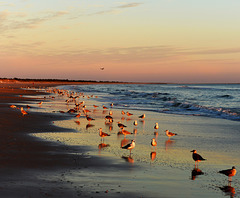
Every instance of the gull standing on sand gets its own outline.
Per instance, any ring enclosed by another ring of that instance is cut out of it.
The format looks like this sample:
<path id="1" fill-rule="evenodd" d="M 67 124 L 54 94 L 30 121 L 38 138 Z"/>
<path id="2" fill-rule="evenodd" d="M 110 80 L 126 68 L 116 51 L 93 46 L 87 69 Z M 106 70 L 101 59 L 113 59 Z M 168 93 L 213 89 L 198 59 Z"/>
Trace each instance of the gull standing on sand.
<path id="1" fill-rule="evenodd" d="M 169 138 L 170 140 L 170 137 L 177 135 L 176 133 L 173 133 L 168 130 L 164 131 L 166 132 L 166 134 Z"/>
<path id="2" fill-rule="evenodd" d="M 192 157 L 195 162 L 195 167 L 197 162 L 197 166 L 199 162 L 199 161 L 203 161 L 207 159 L 204 159 L 201 155 L 197 154 L 197 151 L 195 150 L 190 151 L 193 152 Z"/>
<path id="3" fill-rule="evenodd" d="M 145 114 L 144 114 L 140 116 L 139 117 L 139 118 L 144 119 L 145 118 Z"/>
<path id="4" fill-rule="evenodd" d="M 122 129 L 125 127 L 128 127 L 126 126 L 120 122 L 118 122 L 118 127 Z"/>
<path id="5" fill-rule="evenodd" d="M 90 117 L 87 115 L 86 114 L 86 118 L 89 122 L 95 120 L 94 118 Z"/>
<path id="6" fill-rule="evenodd" d="M 102 128 L 99 128 L 99 135 L 101 138 L 102 143 L 104 141 L 104 137 L 109 136 L 111 136 L 109 134 L 102 132 Z"/>
<path id="7" fill-rule="evenodd" d="M 108 120 L 111 124 L 113 121 L 113 120 L 112 116 L 108 115 L 106 117 L 105 115 L 105 120 Z"/>
<path id="8" fill-rule="evenodd" d="M 237 172 L 235 167 L 233 165 L 232 169 L 222 170 L 217 173 L 219 173 L 223 174 L 227 176 L 228 176 L 228 181 L 231 182 L 232 182 L 232 175 L 233 177 L 236 173 Z"/>
<path id="9" fill-rule="evenodd" d="M 121 147 L 123 149 L 125 149 L 130 150 L 130 154 L 131 156 L 131 151 L 135 146 L 135 140 L 131 140 L 131 143 L 130 143 L 126 145 Z"/>
<path id="10" fill-rule="evenodd" d="M 126 112 L 127 116 L 132 116 L 134 114 L 127 112 L 127 114 Z"/>
<path id="11" fill-rule="evenodd" d="M 24 107 L 20 107 L 21 112 L 23 116 L 29 114 L 22 108 Z"/>
<path id="12" fill-rule="evenodd" d="M 152 138 L 151 142 L 151 146 L 156 148 L 154 149 L 156 149 L 157 143 L 155 138 Z"/>
<path id="13" fill-rule="evenodd" d="M 136 119 L 133 123 L 134 126 L 137 126 L 138 124 Z"/>
<path id="14" fill-rule="evenodd" d="M 125 115 L 125 113 L 122 109 L 121 114 L 124 115 Z"/>
<path id="15" fill-rule="evenodd" d="M 154 129 L 158 130 L 159 126 L 158 127 L 158 123 L 155 123 Z"/>

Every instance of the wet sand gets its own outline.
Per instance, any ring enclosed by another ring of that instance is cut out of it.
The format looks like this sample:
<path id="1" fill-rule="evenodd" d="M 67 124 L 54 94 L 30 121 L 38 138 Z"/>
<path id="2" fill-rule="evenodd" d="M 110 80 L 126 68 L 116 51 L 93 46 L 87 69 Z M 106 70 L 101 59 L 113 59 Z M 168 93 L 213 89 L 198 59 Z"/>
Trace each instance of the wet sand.
<path id="1" fill-rule="evenodd" d="M 218 146 L 209 146 L 214 139 L 222 137 L 224 133 L 218 134 L 220 130 L 226 130 L 230 128 L 235 132 L 239 132 L 238 123 L 233 121 L 195 117 L 158 114 L 149 111 L 144 123 L 138 120 L 137 132 L 126 137 L 128 139 L 136 139 L 136 145 L 130 157 L 129 151 L 120 149 L 120 143 L 125 137 L 117 135 L 118 131 L 116 121 L 121 121 L 128 126 L 127 130 L 134 132 L 133 121 L 143 112 L 131 111 L 134 115 L 130 118 L 122 117 L 120 110 L 113 109 L 114 122 L 110 131 L 110 126 L 103 121 L 109 110 L 105 111 L 100 107 L 95 110 L 91 107 L 95 101 L 87 100 L 87 105 L 92 112 L 91 115 L 97 120 L 90 122 L 95 126 L 86 128 L 89 123 L 84 116 L 77 118 L 70 114 L 62 114 L 56 111 L 60 109 L 66 111 L 66 107 L 63 98 L 47 99 L 40 108 L 37 104 L 44 95 L 35 91 L 27 90 L 11 89 L 12 84 L 10 88 L 1 89 L 0 96 L 2 117 L 1 122 L 1 185 L 0 192 L 6 197 L 124 197 L 128 196 L 137 197 L 222 197 L 226 195 L 239 197 L 239 174 L 234 177 L 230 187 L 227 183 L 227 178 L 216 172 L 233 164 L 238 168 L 239 158 L 234 155 L 228 156 L 228 152 L 222 152 L 218 157 L 214 150 Z M 190 150 L 197 149 L 208 160 L 199 164 L 199 169 L 195 169 Z M 29 110 L 29 115 L 23 117 L 18 109 L 9 109 L 9 105 L 21 102 L 23 106 L 28 104 L 33 107 Z M 153 127 L 155 120 L 159 120 L 160 129 L 157 139 L 158 145 L 156 150 L 151 148 L 150 143 L 151 138 L 155 137 Z M 105 138 L 104 143 L 109 146 L 103 147 L 97 129 L 101 127 L 112 136 Z M 164 134 L 162 129 L 170 129 L 180 134 L 169 141 Z M 25 98 L 24 94 L 39 97 L 39 99 Z M 37 87 L 43 84 L 33 85 Z M 209 129 L 211 134 L 206 133 Z M 14 96 L 15 94 L 24 96 Z M 153 160 L 155 151 L 156 156 Z"/>
<path id="2" fill-rule="evenodd" d="M 122 169 L 132 168 L 126 164 L 119 164 L 115 165 L 113 160 L 104 160 L 98 157 L 91 157 L 86 153 L 92 148 L 85 146 L 76 146 L 78 147 L 64 145 L 58 142 L 52 142 L 41 140 L 29 135 L 36 132 L 40 133 L 47 132 L 68 132 L 74 130 L 61 128 L 53 125 L 53 121 L 65 119 L 65 116 L 47 113 L 34 112 L 31 107 L 28 115 L 23 117 L 19 109 L 13 109 L 8 106 L 15 103 L 17 107 L 22 106 L 26 109 L 27 105 L 36 104 L 43 99 L 43 93 L 35 91 L 18 89 L 21 87 L 38 87 L 53 86 L 57 84 L 51 83 L 34 83 L 30 82 L 20 83 L 14 83 L 10 82 L 0 84 L 0 105 L 1 109 L 0 130 L 0 169 L 1 173 L 0 184 L 0 189 L 1 197 L 94 197 L 104 197 L 108 194 L 107 190 L 115 188 L 115 192 L 111 193 L 110 197 L 120 197 L 132 194 L 135 197 L 140 197 L 133 192 L 125 193 L 117 184 L 106 184 L 103 188 L 100 183 L 96 183 L 94 177 L 94 173 L 99 171 L 104 174 L 104 172 L 109 171 L 117 172 Z M 76 178 L 69 178 L 73 171 L 81 174 Z M 84 174 L 82 178 L 81 173 L 90 172 L 90 174 Z M 29 98 L 28 96 L 37 96 L 37 98 Z"/>

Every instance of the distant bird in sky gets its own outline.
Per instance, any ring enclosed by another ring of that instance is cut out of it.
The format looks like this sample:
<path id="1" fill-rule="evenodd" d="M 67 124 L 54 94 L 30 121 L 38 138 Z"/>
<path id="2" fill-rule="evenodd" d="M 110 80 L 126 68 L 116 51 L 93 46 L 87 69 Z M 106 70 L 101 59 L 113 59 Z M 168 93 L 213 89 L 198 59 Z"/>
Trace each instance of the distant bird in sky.
<path id="1" fill-rule="evenodd" d="M 100 67 L 100 70 L 104 70 L 104 67 Z"/>
<path id="2" fill-rule="evenodd" d="M 195 167 L 197 162 L 198 165 L 199 161 L 203 161 L 207 159 L 204 159 L 201 155 L 197 154 L 197 151 L 195 150 L 190 151 L 193 152 L 192 157 L 195 162 Z"/>
<path id="3" fill-rule="evenodd" d="M 130 154 L 131 156 L 131 151 L 134 147 L 135 149 L 135 140 L 131 140 L 131 143 L 130 143 L 126 145 L 121 147 L 123 149 L 125 149 L 130 150 Z"/>
<path id="4" fill-rule="evenodd" d="M 232 169 L 222 170 L 218 172 L 222 174 L 223 174 L 227 176 L 228 176 L 228 179 L 230 183 L 232 180 L 232 175 L 233 177 L 236 173 L 237 172 L 235 167 L 233 165 Z"/>

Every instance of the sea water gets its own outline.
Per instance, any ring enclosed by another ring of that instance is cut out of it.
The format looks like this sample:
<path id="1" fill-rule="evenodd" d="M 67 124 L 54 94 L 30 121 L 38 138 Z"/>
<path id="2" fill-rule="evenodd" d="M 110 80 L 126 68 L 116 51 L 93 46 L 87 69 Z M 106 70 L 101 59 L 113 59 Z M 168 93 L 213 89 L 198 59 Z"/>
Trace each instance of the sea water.
<path id="1" fill-rule="evenodd" d="M 96 94 L 100 96 L 97 100 L 105 105 L 107 104 L 114 103 L 114 108 L 123 109 L 144 110 L 162 113 L 176 114 L 200 116 L 219 118 L 232 120 L 236 121 L 240 121 L 240 84 L 193 84 L 189 85 L 169 84 L 97 84 L 93 85 L 62 86 L 60 88 L 72 91 L 80 91 L 89 94 Z"/>

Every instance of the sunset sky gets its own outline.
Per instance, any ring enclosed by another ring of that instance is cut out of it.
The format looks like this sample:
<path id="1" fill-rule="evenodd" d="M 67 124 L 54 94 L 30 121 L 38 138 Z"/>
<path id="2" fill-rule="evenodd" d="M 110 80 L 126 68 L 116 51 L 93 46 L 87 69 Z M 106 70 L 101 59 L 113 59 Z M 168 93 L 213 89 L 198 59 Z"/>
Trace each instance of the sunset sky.
<path id="1" fill-rule="evenodd" d="M 219 83 L 235 83 L 240 82 L 240 0 L 141 0 L 137 1 L 99 0 L 0 0 L 0 77 L 19 78 L 48 78 L 61 79 L 118 81 L 196 83 L 214 82 Z M 99 69 L 104 66 L 104 70 Z"/>

